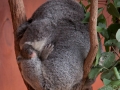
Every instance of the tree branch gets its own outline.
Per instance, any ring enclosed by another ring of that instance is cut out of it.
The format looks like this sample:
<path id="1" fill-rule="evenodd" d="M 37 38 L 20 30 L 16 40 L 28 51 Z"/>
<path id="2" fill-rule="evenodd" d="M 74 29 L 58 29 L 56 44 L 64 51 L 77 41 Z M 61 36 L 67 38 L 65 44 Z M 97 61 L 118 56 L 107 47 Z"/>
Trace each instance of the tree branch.
<path id="1" fill-rule="evenodd" d="M 12 20 L 14 32 L 14 38 L 15 50 L 16 58 L 18 56 L 20 51 L 19 46 L 19 41 L 16 40 L 16 38 L 15 34 L 17 29 L 20 25 L 21 24 L 26 21 L 26 17 L 24 5 L 23 0 L 8 0 L 10 8 Z M 31 86 L 24 81 L 26 85 L 28 90 L 34 90 Z M 20 70 L 20 65 L 18 65 L 19 67 Z"/>
<path id="2" fill-rule="evenodd" d="M 24 7 L 23 0 L 8 0 L 10 8 L 12 20 L 14 32 L 14 36 L 15 42 L 14 41 L 15 45 L 15 49 L 16 57 L 18 56 L 20 51 L 19 50 L 19 45 L 17 40 L 16 42 L 16 36 L 15 35 L 16 31 L 20 24 L 21 24 L 26 21 L 26 16 Z"/>
<path id="3" fill-rule="evenodd" d="M 96 25 L 97 27 L 97 22 L 98 8 L 98 0 L 91 0 L 90 16 L 89 28 L 90 40 L 90 50 L 84 64 L 84 73 L 82 82 L 81 89 L 79 90 L 82 90 L 85 83 L 87 79 L 89 73 L 91 69 L 91 67 L 95 58 L 96 54 L 98 50 L 98 45 L 97 32 L 96 27 L 97 29 Z"/>

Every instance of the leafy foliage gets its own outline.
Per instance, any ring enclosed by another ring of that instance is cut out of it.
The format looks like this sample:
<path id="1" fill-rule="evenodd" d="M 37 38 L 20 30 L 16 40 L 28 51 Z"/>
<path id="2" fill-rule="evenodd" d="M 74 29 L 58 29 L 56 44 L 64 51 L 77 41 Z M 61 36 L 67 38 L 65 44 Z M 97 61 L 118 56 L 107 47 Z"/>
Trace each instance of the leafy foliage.
<path id="1" fill-rule="evenodd" d="M 104 44 L 105 50 L 104 52 L 100 52 L 102 51 L 100 47 L 101 47 L 101 41 L 99 37 L 98 39 L 99 43 L 99 47 L 98 52 L 97 54 L 90 73 L 89 74 L 89 79 L 95 79 L 101 72 L 101 80 L 103 81 L 104 85 L 105 86 L 99 89 L 100 90 L 120 90 L 120 59 L 119 52 L 115 50 L 118 49 L 120 52 L 120 0 L 107 0 L 107 5 L 104 7 L 99 8 L 98 11 L 97 26 L 97 30 L 98 34 L 104 38 Z M 83 23 L 89 23 L 90 14 L 89 10 L 90 6 L 90 0 L 88 0 L 88 5 L 85 6 L 82 2 L 83 1 L 79 2 L 84 6 L 85 12 L 86 12 L 85 17 L 82 22 Z M 107 12 L 112 16 L 112 21 L 111 25 L 107 26 L 106 18 L 105 17 L 103 13 L 103 11 L 106 7 Z M 117 55 L 117 59 L 116 57 Z"/>
<path id="2" fill-rule="evenodd" d="M 116 34 L 116 38 L 119 43 L 120 41 L 120 30 L 119 28 Z"/>

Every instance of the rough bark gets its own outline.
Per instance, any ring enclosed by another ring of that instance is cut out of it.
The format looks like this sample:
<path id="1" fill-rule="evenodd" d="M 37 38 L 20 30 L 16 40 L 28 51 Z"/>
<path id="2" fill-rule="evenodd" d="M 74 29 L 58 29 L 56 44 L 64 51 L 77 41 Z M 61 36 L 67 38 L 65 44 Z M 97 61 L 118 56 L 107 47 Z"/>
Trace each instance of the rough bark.
<path id="1" fill-rule="evenodd" d="M 20 24 L 21 24 L 26 21 L 26 17 L 24 5 L 23 0 L 8 0 L 10 8 L 12 20 L 14 32 L 14 38 L 15 50 L 16 58 L 18 56 L 20 51 L 19 46 L 19 44 L 17 43 L 19 43 L 16 39 L 15 32 L 16 34 L 16 31 Z M 31 86 L 24 81 L 26 85 L 28 90 L 34 90 Z M 20 65 L 18 65 L 19 67 L 20 70 Z"/>
<path id="2" fill-rule="evenodd" d="M 8 0 L 10 8 L 11 14 L 13 25 L 15 41 L 14 44 L 15 42 L 15 48 L 16 58 L 19 54 L 19 46 L 17 41 L 16 40 L 15 33 L 20 24 L 21 24 L 26 21 L 26 16 L 24 7 L 23 0 Z"/>
<path id="3" fill-rule="evenodd" d="M 81 86 L 82 85 L 80 89 L 81 90 L 82 90 L 85 83 L 87 79 L 89 73 L 91 69 L 92 64 L 95 58 L 96 54 L 98 50 L 98 45 L 97 32 L 96 27 L 97 29 L 96 25 L 97 27 L 97 22 L 98 8 L 98 0 L 91 0 L 90 14 L 89 27 L 90 42 L 90 50 L 84 64 L 84 73 L 82 82 Z"/>

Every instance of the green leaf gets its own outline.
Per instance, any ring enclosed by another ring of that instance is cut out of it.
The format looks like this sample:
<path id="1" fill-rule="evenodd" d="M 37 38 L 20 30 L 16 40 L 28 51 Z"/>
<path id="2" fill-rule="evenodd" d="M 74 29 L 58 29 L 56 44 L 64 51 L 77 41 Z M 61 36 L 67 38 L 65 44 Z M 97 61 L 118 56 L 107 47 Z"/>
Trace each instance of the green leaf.
<path id="1" fill-rule="evenodd" d="M 107 10 L 110 15 L 111 13 L 111 15 L 116 17 L 119 18 L 120 16 L 120 15 L 118 11 L 112 3 L 109 3 L 107 6 Z"/>
<path id="2" fill-rule="evenodd" d="M 85 15 L 85 17 L 82 22 L 83 23 L 88 23 L 89 21 L 90 16 L 90 12 L 87 12 Z"/>
<path id="3" fill-rule="evenodd" d="M 97 26 L 97 32 L 101 33 L 103 30 L 103 28 L 99 26 Z"/>
<path id="4" fill-rule="evenodd" d="M 120 30 L 120 24 L 111 24 L 107 29 L 108 33 L 110 37 L 110 38 L 115 39 L 116 39 L 116 34 L 118 30 L 119 28 Z"/>
<path id="5" fill-rule="evenodd" d="M 120 42 L 119 42 L 115 39 L 109 39 L 111 40 L 107 40 L 104 44 L 106 46 L 116 46 L 119 50 L 120 48 Z"/>
<path id="6" fill-rule="evenodd" d="M 117 3 L 117 7 L 120 7 L 120 1 L 118 2 Z"/>
<path id="7" fill-rule="evenodd" d="M 98 8 L 98 14 L 100 14 L 103 10 L 103 8 Z"/>
<path id="8" fill-rule="evenodd" d="M 120 80 L 120 76 L 117 68 L 115 67 L 114 66 L 113 70 L 116 77 L 116 78 Z"/>
<path id="9" fill-rule="evenodd" d="M 106 28 L 107 22 L 106 24 L 106 20 L 103 14 L 100 14 L 98 18 L 97 19 L 98 26 L 101 26 L 102 28 Z"/>
<path id="10" fill-rule="evenodd" d="M 107 30 L 99 26 L 97 26 L 97 32 L 98 32 L 104 37 L 108 39 L 109 37 Z"/>
<path id="11" fill-rule="evenodd" d="M 105 86 L 99 89 L 100 90 L 114 90 L 110 85 L 106 85 L 108 86 Z"/>
<path id="12" fill-rule="evenodd" d="M 99 45 L 98 50 L 96 57 L 95 64 L 94 66 L 97 66 L 98 65 L 101 54 L 100 44 L 100 40 L 97 41 L 99 41 Z"/>
<path id="13" fill-rule="evenodd" d="M 103 61 L 102 64 L 102 66 L 108 68 L 112 66 L 112 65 L 115 61 L 115 54 L 112 52 L 104 52 L 104 54 L 103 52 L 101 56 Z"/>
<path id="14" fill-rule="evenodd" d="M 98 25 L 99 26 L 105 29 L 106 29 L 106 23 L 99 22 Z"/>
<path id="15" fill-rule="evenodd" d="M 115 39 L 111 39 L 107 41 L 103 44 L 106 46 L 115 46 L 117 42 L 118 43 L 119 42 Z"/>
<path id="16" fill-rule="evenodd" d="M 112 18 L 112 22 L 114 23 L 118 22 L 118 20 L 114 15 Z"/>
<path id="17" fill-rule="evenodd" d="M 108 33 L 106 29 L 104 29 L 101 33 L 101 35 L 107 39 L 109 38 L 109 37 Z"/>
<path id="18" fill-rule="evenodd" d="M 113 80 L 114 78 L 114 74 L 113 70 L 106 70 L 108 71 L 104 71 L 101 75 L 101 79 L 103 80 L 104 79 Z"/>
<path id="19" fill-rule="evenodd" d="M 103 80 L 104 85 L 107 85 L 112 81 L 105 78 Z"/>
<path id="20" fill-rule="evenodd" d="M 114 66 L 114 68 L 115 66 L 118 70 L 120 74 L 120 59 L 119 59 L 115 61 Z"/>
<path id="21" fill-rule="evenodd" d="M 105 46 L 106 53 L 107 52 L 109 52 L 109 46 Z M 105 38 L 104 41 L 104 43 L 109 39 Z"/>
<path id="22" fill-rule="evenodd" d="M 92 68 L 88 76 L 90 80 L 91 79 L 95 79 L 98 75 L 100 72 L 100 70 L 101 72 L 103 68 L 101 67 L 96 67 Z"/>
<path id="23" fill-rule="evenodd" d="M 89 21 L 90 16 L 90 12 L 87 12 L 85 15 L 85 17 L 82 22 L 83 23 L 88 23 Z M 99 8 L 98 11 L 99 14 L 103 9 L 104 8 Z"/>
<path id="24" fill-rule="evenodd" d="M 109 46 L 105 46 L 106 53 L 107 52 L 109 52 Z"/>
<path id="25" fill-rule="evenodd" d="M 110 2 L 110 0 L 107 0 L 107 4 L 111 3 Z"/>
<path id="26" fill-rule="evenodd" d="M 120 0 L 114 0 L 114 6 L 117 7 L 115 8 L 120 7 Z"/>
<path id="27" fill-rule="evenodd" d="M 115 46 L 119 49 L 120 49 L 120 42 L 118 42 L 118 44 L 117 42 Z"/>
<path id="28" fill-rule="evenodd" d="M 90 6 L 92 4 L 89 4 L 85 7 L 86 9 L 87 10 Z"/>
<path id="29" fill-rule="evenodd" d="M 119 43 L 120 41 L 120 30 L 119 28 L 116 34 L 116 38 L 118 41 Z"/>
<path id="30" fill-rule="evenodd" d="M 120 80 L 115 80 L 117 81 L 112 81 L 108 84 L 115 89 L 115 90 L 119 88 L 120 84 Z"/>

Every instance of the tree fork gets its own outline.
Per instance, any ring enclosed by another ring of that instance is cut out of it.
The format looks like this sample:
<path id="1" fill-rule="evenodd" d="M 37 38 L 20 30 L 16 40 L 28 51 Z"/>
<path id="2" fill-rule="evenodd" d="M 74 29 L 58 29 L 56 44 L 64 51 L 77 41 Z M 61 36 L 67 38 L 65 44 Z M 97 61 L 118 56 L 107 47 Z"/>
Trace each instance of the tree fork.
<path id="1" fill-rule="evenodd" d="M 19 41 L 16 40 L 16 36 L 15 36 L 17 28 L 21 25 L 19 24 L 21 24 L 27 20 L 26 17 L 24 5 L 23 0 L 8 0 L 8 1 L 10 8 L 12 20 L 14 32 L 14 41 L 15 51 L 16 57 L 19 55 L 20 51 L 19 45 Z M 31 86 L 24 81 L 26 85 L 28 90 L 34 90 Z M 18 65 L 19 67 L 20 70 L 20 65 Z"/>
<path id="2" fill-rule="evenodd" d="M 97 29 L 96 25 L 97 27 L 97 23 L 98 9 L 98 0 L 91 0 L 90 13 L 89 28 L 90 42 L 90 50 L 86 58 L 84 65 L 84 70 L 83 68 L 84 71 L 82 83 L 80 87 L 80 90 L 83 90 L 84 86 L 85 83 L 88 77 L 88 75 L 90 71 L 94 60 L 97 52 L 98 50 L 98 41 L 97 34 L 97 30 L 95 29 Z"/>

